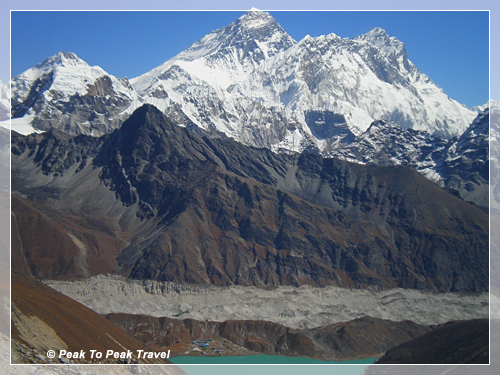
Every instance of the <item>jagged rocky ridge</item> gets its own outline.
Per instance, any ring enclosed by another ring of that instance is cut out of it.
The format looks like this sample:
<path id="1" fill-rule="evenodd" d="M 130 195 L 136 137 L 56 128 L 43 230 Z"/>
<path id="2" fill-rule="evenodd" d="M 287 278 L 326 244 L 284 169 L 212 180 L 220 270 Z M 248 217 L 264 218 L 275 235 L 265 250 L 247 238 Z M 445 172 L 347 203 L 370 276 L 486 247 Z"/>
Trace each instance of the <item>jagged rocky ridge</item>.
<path id="1" fill-rule="evenodd" d="M 464 199 L 485 208 L 489 207 L 489 155 L 489 107 L 479 113 L 477 117 L 462 135 L 446 139 L 423 132 L 411 129 L 405 130 L 395 123 L 383 121 L 376 121 L 371 124 L 367 131 L 347 142 L 340 147 L 328 153 L 327 157 L 334 157 L 358 163 L 376 165 L 405 165 L 413 168 L 431 180 L 446 188 L 454 190 Z M 493 112 L 498 109 L 493 105 Z"/>
<path id="2" fill-rule="evenodd" d="M 73 138 L 53 129 L 44 135 L 13 136 L 13 189 L 28 197 L 34 205 L 58 222 L 76 239 L 84 255 L 80 267 L 91 274 L 97 274 L 90 255 L 96 252 L 108 259 L 110 271 L 134 278 L 219 285 L 320 285 L 402 287 L 443 291 L 485 291 L 488 284 L 488 218 L 482 211 L 443 190 L 410 168 L 365 166 L 309 154 L 277 155 L 266 149 L 251 148 L 230 140 L 201 138 L 188 130 L 177 126 L 153 106 L 142 106 L 113 134 L 95 138 L 81 135 Z M 112 250 L 95 247 L 95 232 L 113 243 Z M 22 246 L 25 258 L 31 256 L 27 243 Z M 52 275 L 41 274 L 36 277 L 48 278 Z"/>

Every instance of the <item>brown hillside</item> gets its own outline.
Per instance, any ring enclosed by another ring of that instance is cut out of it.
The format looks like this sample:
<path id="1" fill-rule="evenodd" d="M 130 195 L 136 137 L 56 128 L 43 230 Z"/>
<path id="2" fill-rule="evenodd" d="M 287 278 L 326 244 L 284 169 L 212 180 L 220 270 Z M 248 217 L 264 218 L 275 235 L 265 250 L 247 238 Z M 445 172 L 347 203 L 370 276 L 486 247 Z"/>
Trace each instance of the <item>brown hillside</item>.
<path id="1" fill-rule="evenodd" d="M 136 357 L 136 350 L 140 349 L 152 351 L 143 344 L 127 335 L 123 330 L 105 318 L 77 302 L 57 292 L 32 278 L 13 272 L 12 277 L 12 338 L 28 346 L 39 349 L 43 354 L 50 349 L 57 351 L 63 349 L 74 351 L 84 350 L 88 353 L 93 349 L 104 353 L 108 350 L 121 351 L 131 350 Z M 170 363 L 169 361 L 141 359 L 140 363 Z"/>

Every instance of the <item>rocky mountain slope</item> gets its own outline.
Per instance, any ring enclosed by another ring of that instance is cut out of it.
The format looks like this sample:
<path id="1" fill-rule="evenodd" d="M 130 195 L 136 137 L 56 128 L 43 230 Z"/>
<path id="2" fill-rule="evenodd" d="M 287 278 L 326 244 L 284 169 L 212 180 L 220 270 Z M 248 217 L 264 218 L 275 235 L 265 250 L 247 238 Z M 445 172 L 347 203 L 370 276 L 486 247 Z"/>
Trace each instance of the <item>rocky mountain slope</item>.
<path id="1" fill-rule="evenodd" d="M 182 355 L 186 351 L 192 350 L 191 341 L 213 339 L 212 347 L 216 347 L 223 343 L 229 342 L 257 353 L 265 354 L 297 356 L 338 361 L 379 356 L 388 350 L 429 332 L 431 328 L 408 321 L 395 322 L 366 317 L 347 322 L 307 330 L 303 329 L 292 329 L 276 323 L 263 321 L 245 321 L 205 322 L 188 319 L 181 320 L 168 318 L 156 318 L 142 315 L 110 314 L 105 317 L 145 345 L 152 344 L 165 350 L 171 348 L 178 355 Z M 208 355 L 225 355 L 227 352 L 217 353 L 207 349 Z"/>
<path id="2" fill-rule="evenodd" d="M 59 293 L 30 277 L 25 276 L 14 271 L 12 275 L 12 337 L 15 341 L 13 347 L 13 359 L 18 363 L 27 363 L 23 360 L 28 358 L 29 350 L 34 349 L 38 354 L 35 363 L 60 363 L 59 358 L 51 359 L 46 356 L 47 350 L 65 350 L 74 352 L 82 350 L 87 353 L 84 360 L 70 361 L 78 363 L 95 363 L 102 361 L 90 359 L 90 350 L 96 350 L 104 353 L 110 349 L 119 352 L 130 350 L 135 354 L 138 349 L 150 351 L 145 345 L 127 335 L 122 329 L 79 303 Z M 167 360 L 149 359 L 138 359 L 136 354 L 130 363 L 171 363 Z M 119 360 L 102 360 L 103 363 L 124 363 Z"/>
<path id="3" fill-rule="evenodd" d="M 81 136 L 72 138 L 54 129 L 43 135 L 15 136 L 13 147 L 13 189 L 24 195 L 77 239 L 84 266 L 90 274 L 99 273 L 91 257 L 95 255 L 111 260 L 108 264 L 115 272 L 133 278 L 220 285 L 318 285 L 402 287 L 443 291 L 483 291 L 487 289 L 488 259 L 488 218 L 483 212 L 441 189 L 410 168 L 365 166 L 308 154 L 277 155 L 265 149 L 254 149 L 229 140 L 202 138 L 176 125 L 152 106 L 142 106 L 118 130 L 100 138 Z M 96 246 L 96 237 L 114 243 L 111 247 Z M 35 255 L 25 250 L 25 257 Z M 21 237 L 19 242 L 30 244 Z"/>
<path id="4" fill-rule="evenodd" d="M 433 136 L 426 132 L 418 131 L 412 129 L 404 130 L 398 125 L 392 122 L 376 121 L 371 124 L 367 131 L 358 136 L 353 137 L 351 141 L 328 153 L 327 157 L 334 157 L 358 163 L 374 165 L 405 165 L 413 168 L 423 175 L 443 187 L 455 190 L 464 199 L 487 209 L 489 201 L 488 193 L 489 179 L 489 107 L 481 111 L 464 133 L 449 139 Z M 493 105 L 492 110 L 497 112 L 498 108 Z"/>
<path id="5" fill-rule="evenodd" d="M 377 364 L 490 364 L 489 343 L 489 329 L 490 327 L 488 319 L 475 319 L 475 320 L 460 322 L 451 322 L 438 328 L 437 329 L 390 350 L 383 356 L 377 360 Z"/>

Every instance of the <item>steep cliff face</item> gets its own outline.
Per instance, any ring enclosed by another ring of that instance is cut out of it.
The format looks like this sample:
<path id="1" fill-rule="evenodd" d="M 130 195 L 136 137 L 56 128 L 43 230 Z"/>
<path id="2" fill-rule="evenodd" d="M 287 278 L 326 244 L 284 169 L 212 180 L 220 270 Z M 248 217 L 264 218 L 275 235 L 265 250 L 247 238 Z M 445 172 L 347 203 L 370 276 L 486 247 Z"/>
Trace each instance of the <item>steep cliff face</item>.
<path id="1" fill-rule="evenodd" d="M 409 168 L 365 166 L 309 154 L 277 155 L 267 150 L 250 148 L 232 141 L 201 138 L 184 128 L 177 127 L 153 106 L 142 106 L 119 129 L 99 139 L 82 136 L 71 138 L 53 131 L 46 134 L 15 138 L 13 148 L 13 188 L 25 194 L 46 210 L 48 197 L 59 221 L 71 211 L 89 214 L 118 224 L 121 238 L 126 242 L 116 258 L 116 272 L 135 278 L 221 285 L 237 284 L 262 286 L 279 285 L 321 285 L 402 287 L 446 291 L 482 291 L 487 289 L 488 249 L 488 217 L 478 209 L 451 195 Z"/>

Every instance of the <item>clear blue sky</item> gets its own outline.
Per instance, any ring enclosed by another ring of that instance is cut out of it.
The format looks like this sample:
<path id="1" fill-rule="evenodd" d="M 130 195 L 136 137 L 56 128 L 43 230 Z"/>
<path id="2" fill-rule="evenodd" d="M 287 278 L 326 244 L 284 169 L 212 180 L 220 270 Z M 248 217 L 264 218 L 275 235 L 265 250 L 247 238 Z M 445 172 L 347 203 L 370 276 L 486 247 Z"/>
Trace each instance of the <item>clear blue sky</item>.
<path id="1" fill-rule="evenodd" d="M 230 12 L 41 12 L 18 11 L 11 14 L 12 26 L 11 33 L 11 72 L 12 76 L 19 74 L 59 51 L 71 51 L 92 65 L 98 65 L 114 76 L 132 78 L 147 72 L 166 61 L 212 30 L 228 25 L 242 15 L 242 11 Z M 450 97 L 470 107 L 486 103 L 488 98 L 489 74 L 489 12 L 457 12 L 445 11 L 405 12 L 401 11 L 383 12 L 348 12 L 340 11 L 308 12 L 270 11 L 273 16 L 294 39 L 299 40 L 306 35 L 316 36 L 334 33 L 342 37 L 353 37 L 367 32 L 377 25 L 405 43 L 409 59 L 448 93 Z"/>

